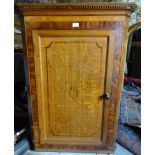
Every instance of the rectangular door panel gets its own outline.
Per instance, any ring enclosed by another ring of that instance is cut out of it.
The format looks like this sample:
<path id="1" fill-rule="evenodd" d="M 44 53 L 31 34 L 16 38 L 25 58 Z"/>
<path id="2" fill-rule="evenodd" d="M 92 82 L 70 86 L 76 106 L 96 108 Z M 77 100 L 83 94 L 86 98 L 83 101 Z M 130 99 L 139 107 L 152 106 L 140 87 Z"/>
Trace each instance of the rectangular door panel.
<path id="1" fill-rule="evenodd" d="M 110 84 L 112 73 L 112 65 L 109 69 L 108 64 L 113 62 L 113 47 L 110 47 L 111 44 L 114 45 L 114 33 L 106 31 L 93 31 L 88 30 L 84 31 L 80 30 L 64 30 L 60 31 L 44 30 L 34 30 L 33 33 L 34 47 L 35 69 L 37 89 L 40 135 L 40 142 L 43 144 L 52 144 L 97 145 L 103 145 L 106 137 L 106 126 L 108 122 L 107 110 L 105 106 L 106 102 L 102 97 L 104 93 L 111 90 Z"/>

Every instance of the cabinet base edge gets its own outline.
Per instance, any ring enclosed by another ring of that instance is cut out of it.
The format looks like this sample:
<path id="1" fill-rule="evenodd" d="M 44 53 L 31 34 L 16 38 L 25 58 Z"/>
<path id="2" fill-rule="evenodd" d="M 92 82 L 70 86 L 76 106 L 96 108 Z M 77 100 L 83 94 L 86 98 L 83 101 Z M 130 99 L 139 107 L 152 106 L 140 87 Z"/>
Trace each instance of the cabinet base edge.
<path id="1" fill-rule="evenodd" d="M 114 153 L 114 150 L 86 150 L 82 149 L 84 150 L 80 149 L 82 150 L 67 149 L 57 149 L 45 148 L 47 149 L 43 148 L 35 148 L 35 151 L 40 152 L 38 151 L 45 152 L 63 152 L 78 153 L 97 153 L 97 155 L 112 154 Z"/>

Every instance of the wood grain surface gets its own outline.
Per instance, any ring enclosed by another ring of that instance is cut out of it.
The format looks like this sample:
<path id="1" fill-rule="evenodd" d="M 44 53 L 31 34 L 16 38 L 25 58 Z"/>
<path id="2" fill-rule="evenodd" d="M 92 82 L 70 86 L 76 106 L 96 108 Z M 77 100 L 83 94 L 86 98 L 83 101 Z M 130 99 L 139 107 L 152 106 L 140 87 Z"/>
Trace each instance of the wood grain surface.
<path id="1" fill-rule="evenodd" d="M 119 111 L 120 99 L 123 80 L 127 41 L 128 23 L 129 16 L 133 10 L 125 7 L 116 9 L 113 3 L 113 9 L 107 9 L 106 14 L 104 9 L 90 8 L 91 4 L 85 12 L 81 5 L 81 9 L 71 8 L 72 15 L 60 8 L 48 10 L 49 14 L 45 15 L 45 12 L 37 9 L 33 9 L 32 7 L 20 10 L 23 15 L 23 31 L 25 35 L 24 41 L 26 58 L 29 87 L 29 97 L 32 123 L 33 139 L 36 150 L 54 151 L 95 152 L 114 152 Z M 105 100 L 101 97 L 106 92 L 111 94 L 111 100 Z M 72 22 L 79 22 L 79 28 L 72 28 Z M 97 11 L 98 9 L 102 14 Z"/>

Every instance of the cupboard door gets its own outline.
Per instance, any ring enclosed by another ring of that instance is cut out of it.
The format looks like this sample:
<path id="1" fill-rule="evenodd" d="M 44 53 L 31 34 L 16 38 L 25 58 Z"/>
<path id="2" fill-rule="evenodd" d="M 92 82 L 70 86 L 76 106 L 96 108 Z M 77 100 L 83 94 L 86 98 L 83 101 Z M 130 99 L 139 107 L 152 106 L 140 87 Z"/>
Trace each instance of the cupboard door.
<path id="1" fill-rule="evenodd" d="M 107 137 L 108 110 L 110 108 L 107 106 L 110 100 L 106 100 L 102 97 L 106 92 L 111 93 L 111 86 L 113 63 L 113 52 L 115 34 L 113 31 L 93 30 L 33 30 L 33 37 L 34 53 L 37 97 L 39 118 L 40 138 L 40 144 L 62 144 L 85 145 L 104 145 Z"/>

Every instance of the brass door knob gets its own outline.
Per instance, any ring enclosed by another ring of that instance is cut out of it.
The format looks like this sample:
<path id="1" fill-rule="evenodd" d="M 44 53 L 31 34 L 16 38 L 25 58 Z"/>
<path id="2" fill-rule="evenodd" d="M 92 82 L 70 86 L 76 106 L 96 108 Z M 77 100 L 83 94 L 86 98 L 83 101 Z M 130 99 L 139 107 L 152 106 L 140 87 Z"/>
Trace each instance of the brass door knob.
<path id="1" fill-rule="evenodd" d="M 104 99 L 108 100 L 111 99 L 111 95 L 108 93 L 106 93 L 103 95 Z"/>

